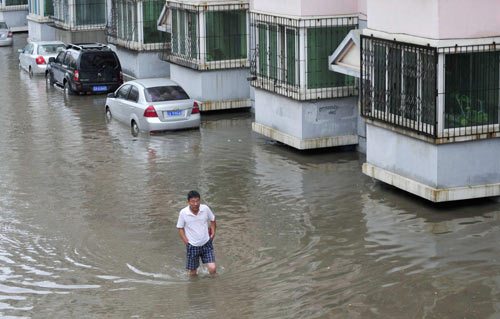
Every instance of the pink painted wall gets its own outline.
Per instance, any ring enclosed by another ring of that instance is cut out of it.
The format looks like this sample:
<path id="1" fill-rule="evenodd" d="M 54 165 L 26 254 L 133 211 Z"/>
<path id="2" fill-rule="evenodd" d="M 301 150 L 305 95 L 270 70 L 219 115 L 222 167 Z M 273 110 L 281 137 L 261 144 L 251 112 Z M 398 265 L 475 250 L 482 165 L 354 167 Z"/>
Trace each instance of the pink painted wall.
<path id="1" fill-rule="evenodd" d="M 341 15 L 356 14 L 358 11 L 358 0 L 252 0 L 252 9 L 269 13 L 285 15 L 302 16 L 322 16 Z"/>
<path id="2" fill-rule="evenodd" d="M 400 33 L 435 39 L 488 37 L 500 35 L 500 0 L 494 0 L 372 0 L 367 0 L 368 28 L 393 33 Z"/>
<path id="3" fill-rule="evenodd" d="M 439 29 L 440 38 L 444 39 L 449 38 L 474 38 L 496 36 L 500 36 L 500 0 L 439 0 L 439 14 L 440 18 Z"/>
<path id="4" fill-rule="evenodd" d="M 438 0 L 367 0 L 368 28 L 391 33 L 401 33 L 424 37 L 437 38 L 439 32 L 438 23 Z"/>

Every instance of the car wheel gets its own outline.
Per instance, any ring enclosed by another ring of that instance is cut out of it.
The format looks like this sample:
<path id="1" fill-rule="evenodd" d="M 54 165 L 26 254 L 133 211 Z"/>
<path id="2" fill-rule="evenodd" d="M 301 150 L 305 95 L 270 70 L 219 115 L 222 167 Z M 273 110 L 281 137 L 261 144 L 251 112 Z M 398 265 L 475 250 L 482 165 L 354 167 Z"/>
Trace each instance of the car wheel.
<path id="1" fill-rule="evenodd" d="M 74 92 L 71 87 L 68 81 L 64 82 L 64 91 L 66 95 L 74 95 Z"/>
<path id="2" fill-rule="evenodd" d="M 54 83 L 53 78 L 50 72 L 46 72 L 45 74 L 45 78 L 48 85 L 53 85 Z"/>
<path id="3" fill-rule="evenodd" d="M 132 120 L 131 125 L 131 132 L 132 136 L 137 137 L 139 134 L 139 128 L 136 122 L 134 121 L 136 120 Z"/>
<path id="4" fill-rule="evenodd" d="M 28 72 L 30 77 L 31 79 L 33 76 L 33 71 L 30 65 L 29 70 Z"/>
<path id="5" fill-rule="evenodd" d="M 112 118 L 112 114 L 108 106 L 106 106 L 106 109 L 105 113 L 106 121 L 109 123 L 110 122 Z"/>

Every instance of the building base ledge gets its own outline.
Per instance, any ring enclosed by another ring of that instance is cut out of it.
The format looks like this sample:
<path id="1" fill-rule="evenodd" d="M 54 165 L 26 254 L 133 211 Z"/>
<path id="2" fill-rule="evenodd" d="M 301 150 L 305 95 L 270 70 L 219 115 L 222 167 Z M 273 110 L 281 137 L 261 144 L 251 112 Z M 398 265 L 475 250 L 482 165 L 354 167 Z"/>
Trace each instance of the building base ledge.
<path id="1" fill-rule="evenodd" d="M 362 167 L 362 172 L 366 175 L 393 186 L 433 202 L 444 202 L 470 199 L 487 197 L 500 196 L 500 183 L 459 187 L 445 188 L 434 188 L 432 187 L 402 176 L 365 162 Z"/>
<path id="2" fill-rule="evenodd" d="M 242 99 L 240 100 L 217 101 L 198 101 L 200 100 L 195 101 L 199 104 L 200 110 L 201 112 L 210 111 L 225 110 L 241 108 L 248 108 L 252 106 L 251 100 L 249 99 Z"/>
<path id="3" fill-rule="evenodd" d="M 358 135 L 330 136 L 331 137 L 313 138 L 303 139 L 290 135 L 256 122 L 252 122 L 252 130 L 257 133 L 282 143 L 300 150 L 315 149 L 348 145 L 358 145 Z"/>

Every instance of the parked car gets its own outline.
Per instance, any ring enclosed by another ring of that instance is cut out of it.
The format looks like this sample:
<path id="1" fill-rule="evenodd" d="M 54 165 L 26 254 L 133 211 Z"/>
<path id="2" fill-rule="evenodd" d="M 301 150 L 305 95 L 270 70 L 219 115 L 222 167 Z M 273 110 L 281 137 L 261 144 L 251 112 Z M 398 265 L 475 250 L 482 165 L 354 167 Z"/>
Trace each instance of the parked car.
<path id="1" fill-rule="evenodd" d="M 155 78 L 153 79 L 142 79 L 130 81 L 124 84 L 114 92 L 108 94 L 105 106 L 105 113 L 108 121 L 113 118 L 130 126 L 132 135 L 137 136 L 141 130 L 153 133 L 170 130 L 186 129 L 191 128 L 199 128 L 200 122 L 199 106 L 176 82 L 162 78 Z"/>
<path id="2" fill-rule="evenodd" d="M 54 58 L 49 58 L 49 63 L 47 67 L 46 74 L 47 79 L 50 84 L 57 84 L 64 87 L 66 94 L 84 93 L 88 94 L 95 93 L 105 93 L 115 91 L 123 82 L 123 77 L 120 62 L 116 53 L 107 46 L 99 43 L 92 44 L 70 44 Z"/>
<path id="3" fill-rule="evenodd" d="M 55 58 L 57 54 L 65 49 L 65 44 L 60 41 L 34 41 L 27 44 L 24 49 L 19 49 L 19 66 L 28 72 L 31 77 L 35 74 L 45 74 L 47 66 L 47 62 L 51 57 Z"/>
<path id="4" fill-rule="evenodd" d="M 12 33 L 6 23 L 2 21 L 0 21 L 0 46 L 8 46 L 12 45 L 13 42 L 12 37 Z"/>

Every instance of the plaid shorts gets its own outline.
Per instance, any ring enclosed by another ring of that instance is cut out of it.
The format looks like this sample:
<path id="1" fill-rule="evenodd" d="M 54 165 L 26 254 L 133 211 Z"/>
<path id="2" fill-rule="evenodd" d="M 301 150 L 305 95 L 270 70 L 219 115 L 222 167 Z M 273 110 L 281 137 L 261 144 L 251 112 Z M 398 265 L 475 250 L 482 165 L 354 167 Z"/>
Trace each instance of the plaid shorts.
<path id="1" fill-rule="evenodd" d="M 210 240 L 202 246 L 194 246 L 188 243 L 186 247 L 187 251 L 186 258 L 186 268 L 189 270 L 196 270 L 199 266 L 199 262 L 200 256 L 203 263 L 215 263 L 214 249 L 213 247 L 212 240 Z"/>

